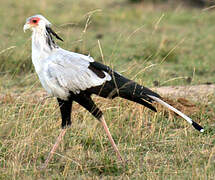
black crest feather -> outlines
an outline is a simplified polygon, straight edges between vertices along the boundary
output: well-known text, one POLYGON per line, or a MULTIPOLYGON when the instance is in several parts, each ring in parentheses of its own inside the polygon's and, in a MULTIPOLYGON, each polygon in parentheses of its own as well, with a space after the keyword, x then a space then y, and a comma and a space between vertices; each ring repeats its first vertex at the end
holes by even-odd
POLYGON ((58 36, 50 27, 46 26, 46 28, 47 32, 51 35, 52 34, 53 35, 58 39, 62 41, 64 40, 58 36))

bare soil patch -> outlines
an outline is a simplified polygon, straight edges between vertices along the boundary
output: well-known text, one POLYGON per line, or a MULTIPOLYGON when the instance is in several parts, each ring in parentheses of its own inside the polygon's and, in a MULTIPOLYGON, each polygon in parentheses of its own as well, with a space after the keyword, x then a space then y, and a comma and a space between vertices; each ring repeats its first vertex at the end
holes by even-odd
POLYGON ((155 88, 152 88, 152 91, 153 90, 160 94, 162 97, 166 97, 172 99, 184 98, 197 102, 201 101, 206 102, 208 102, 213 95, 214 97, 215 91, 215 85, 213 84, 208 85, 204 84, 206 85, 201 85, 183 86, 167 86, 155 88))
MULTIPOLYGON (((167 86, 163 87, 153 88, 152 89, 162 96, 164 101, 171 105, 182 112, 189 116, 199 112, 202 108, 207 106, 207 104, 209 104, 215 93, 215 84, 210 84, 212 85, 203 85, 183 86, 167 86), (201 104, 201 106, 198 105, 201 104)), ((162 110, 167 111, 163 106, 159 105, 157 107, 158 111, 162 110)))

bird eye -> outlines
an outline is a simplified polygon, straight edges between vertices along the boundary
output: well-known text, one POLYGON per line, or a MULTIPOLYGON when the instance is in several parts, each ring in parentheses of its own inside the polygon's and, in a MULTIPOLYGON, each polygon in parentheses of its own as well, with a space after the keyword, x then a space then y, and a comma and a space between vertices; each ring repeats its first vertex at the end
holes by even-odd
POLYGON ((32 20, 33 23, 37 23, 37 20, 33 19, 35 20, 32 20))

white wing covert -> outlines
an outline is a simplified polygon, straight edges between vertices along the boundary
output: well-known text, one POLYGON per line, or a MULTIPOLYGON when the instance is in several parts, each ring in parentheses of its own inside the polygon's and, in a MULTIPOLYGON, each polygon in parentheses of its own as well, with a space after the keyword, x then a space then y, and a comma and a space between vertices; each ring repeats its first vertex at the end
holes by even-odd
MULTIPOLYGON (((106 81, 107 81, 111 80, 111 76, 108 73, 104 72, 106 77, 102 78, 98 77, 93 71, 88 68, 90 64, 90 62, 94 61, 92 57, 66 51, 61 49, 60 54, 59 52, 49 57, 50 60, 47 67, 47 69, 48 75, 50 80, 51 78, 51 83, 53 83, 57 84, 67 92, 71 91, 76 94, 80 93, 81 90, 85 90, 89 88, 101 85, 106 81)), ((56 92, 52 94, 56 94, 56 92)))

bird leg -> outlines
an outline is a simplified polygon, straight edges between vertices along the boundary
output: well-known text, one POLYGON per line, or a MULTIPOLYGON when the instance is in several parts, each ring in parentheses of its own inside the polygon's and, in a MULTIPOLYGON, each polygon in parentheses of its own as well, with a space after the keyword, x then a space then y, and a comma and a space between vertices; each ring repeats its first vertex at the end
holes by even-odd
POLYGON ((65 134, 67 130, 67 128, 65 128, 61 130, 60 134, 57 139, 48 156, 44 164, 41 169, 45 169, 48 165, 49 162, 52 158, 59 145, 65 134))
POLYGON ((113 148, 117 155, 118 159, 124 163, 124 162, 123 158, 122 158, 120 153, 114 141, 107 125, 105 120, 103 116, 102 115, 100 122, 101 120, 101 122, 108 137, 109 141, 110 141, 113 148))
MULTIPOLYGON (((67 128, 65 128, 61 130, 60 134, 57 139, 48 156, 44 164, 41 169, 43 169, 47 168, 49 162, 52 158, 59 145, 65 134, 67 130, 67 128)), ((116 153, 119 160, 123 162, 124 162, 123 158, 122 158, 120 153, 114 141, 107 125, 105 120, 103 116, 101 118, 101 122, 108 137, 109 141, 110 141, 113 148, 116 153)))

